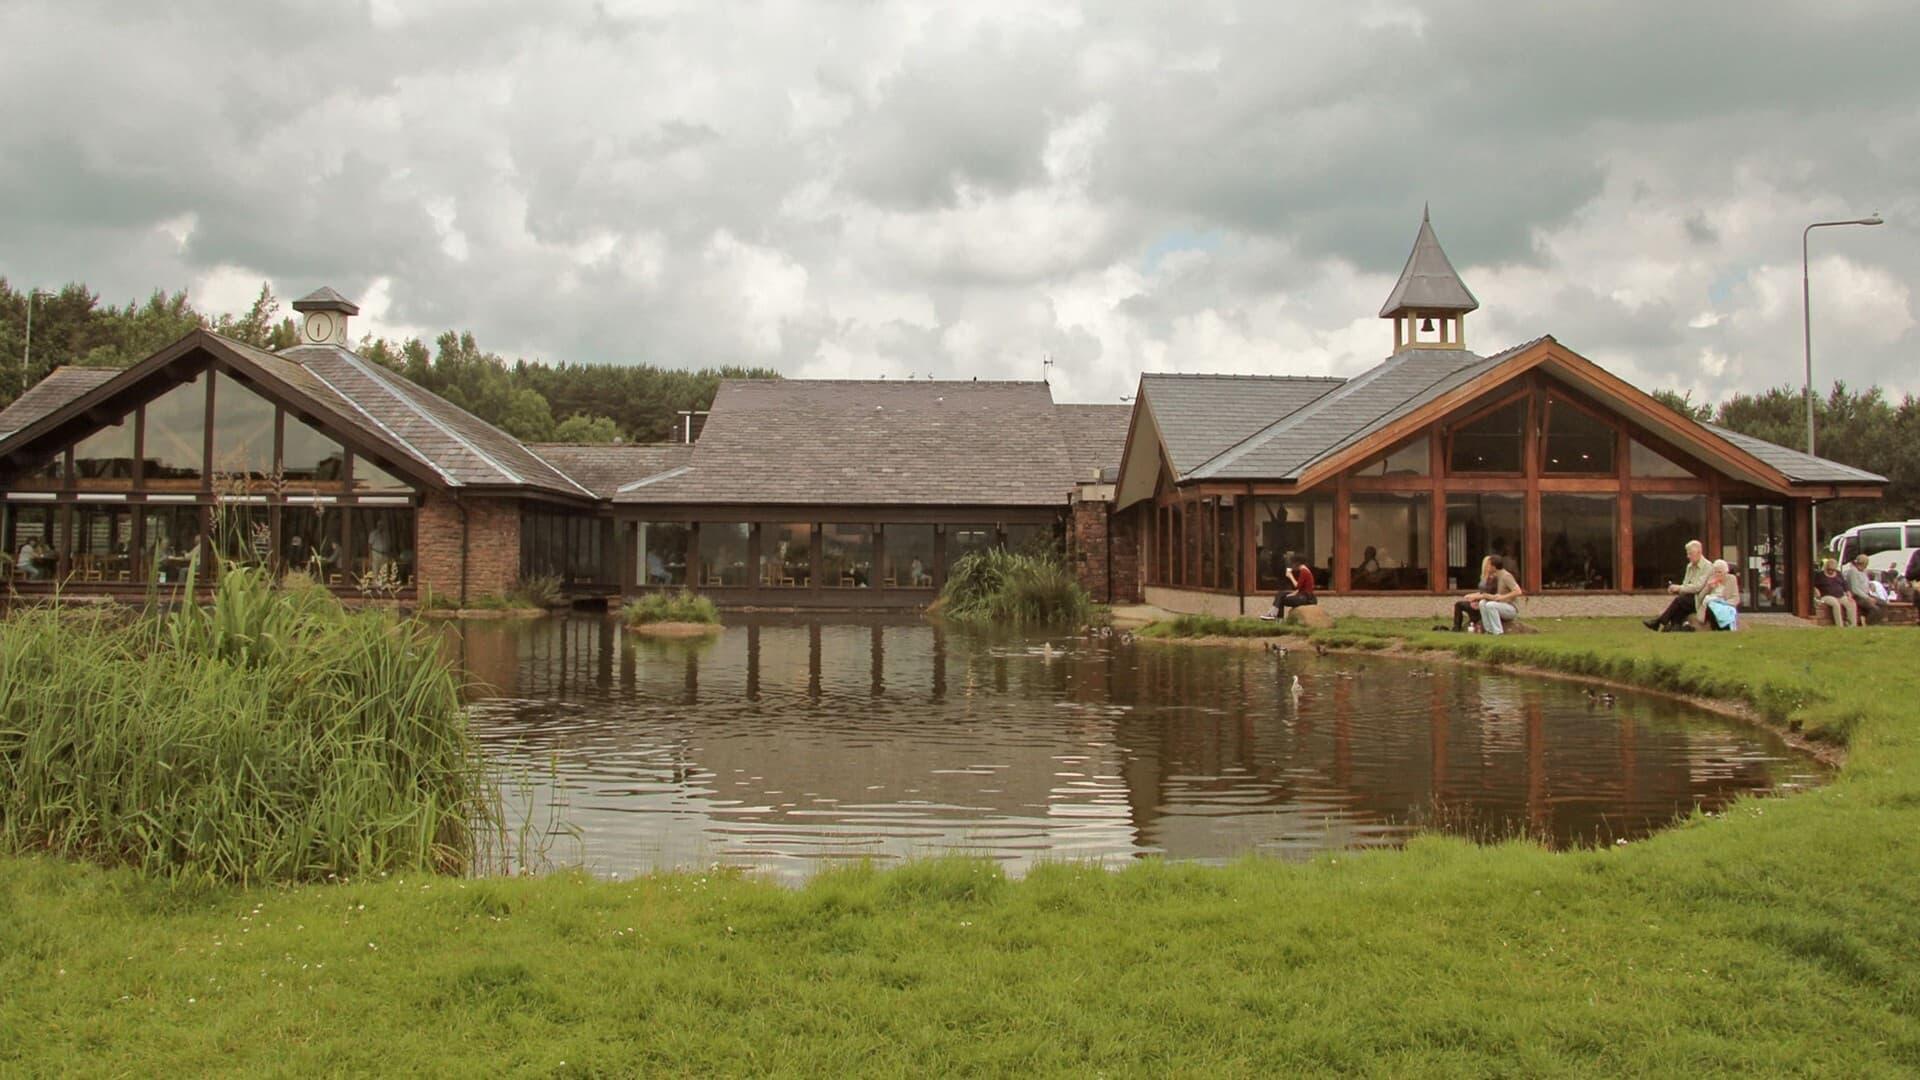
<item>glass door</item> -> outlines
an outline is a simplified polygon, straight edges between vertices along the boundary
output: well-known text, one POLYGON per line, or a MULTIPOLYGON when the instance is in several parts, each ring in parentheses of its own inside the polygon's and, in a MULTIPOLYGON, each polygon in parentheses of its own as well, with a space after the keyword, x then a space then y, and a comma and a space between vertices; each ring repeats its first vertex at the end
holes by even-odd
POLYGON ((1741 592, 1741 607, 1753 611, 1783 611, 1792 608, 1791 562, 1787 553, 1786 507, 1778 504, 1726 504, 1722 506, 1721 556, 1738 575, 1741 592))

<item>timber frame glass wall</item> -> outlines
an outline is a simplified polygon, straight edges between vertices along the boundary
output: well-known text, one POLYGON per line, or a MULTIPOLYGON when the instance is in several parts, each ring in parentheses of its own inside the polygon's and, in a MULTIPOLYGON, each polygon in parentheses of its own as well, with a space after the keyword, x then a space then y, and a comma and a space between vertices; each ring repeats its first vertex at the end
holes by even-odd
POLYGON ((1684 572, 1684 542, 1699 538, 1711 557, 1723 557, 1742 574, 1744 607, 1760 610, 1792 610, 1809 568, 1792 565, 1790 531, 1802 524, 1808 501, 1753 487, 1728 478, 1554 378, 1533 372, 1310 489, 1267 482, 1173 486, 1164 477, 1157 497, 1142 509, 1147 585, 1231 594, 1272 592, 1280 581, 1275 564, 1283 550, 1295 550, 1314 568, 1322 591, 1361 595, 1458 592, 1474 588, 1482 556, 1501 553, 1530 595, 1659 592, 1684 572))
POLYGON ((625 592, 690 588, 723 604, 772 606, 919 607, 932 603, 954 562, 968 552, 999 546, 1025 549, 1062 540, 1063 514, 1050 510, 983 511, 969 508, 664 508, 627 510, 616 525, 623 555, 625 592))
POLYGON ((351 449, 289 404, 269 397, 243 377, 218 364, 177 373, 177 382, 144 400, 92 418, 99 426, 63 445, 43 451, 5 479, 0 513, 0 575, 17 587, 76 588, 180 584, 192 565, 204 582, 223 560, 268 567, 275 573, 303 571, 338 589, 382 595, 410 595, 415 572, 417 491, 374 459, 351 449))

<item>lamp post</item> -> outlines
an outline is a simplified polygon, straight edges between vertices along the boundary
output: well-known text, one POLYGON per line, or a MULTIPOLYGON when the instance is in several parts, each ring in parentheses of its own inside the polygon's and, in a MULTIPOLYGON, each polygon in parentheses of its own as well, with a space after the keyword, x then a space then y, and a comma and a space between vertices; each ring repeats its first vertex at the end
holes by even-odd
MULTIPOLYGON (((1811 231, 1816 228, 1843 226, 1878 226, 1884 223, 1877 213, 1866 218, 1816 222, 1803 228, 1803 327, 1805 374, 1805 402, 1807 433, 1807 454, 1816 454, 1815 429, 1815 413, 1812 392, 1811 332, 1810 325, 1810 284, 1808 242, 1811 231)), ((1817 506, 1810 506, 1810 529, 1817 553, 1821 550, 1817 524, 1817 506)))

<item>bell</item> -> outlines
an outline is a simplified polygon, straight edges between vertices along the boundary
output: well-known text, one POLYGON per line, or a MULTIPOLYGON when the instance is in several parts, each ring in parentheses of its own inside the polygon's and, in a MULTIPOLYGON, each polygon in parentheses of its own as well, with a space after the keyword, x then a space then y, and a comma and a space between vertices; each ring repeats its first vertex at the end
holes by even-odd
POLYGON ((1421 328, 1421 331, 1430 332, 1435 329, 1432 318, 1429 316, 1424 318, 1421 328))

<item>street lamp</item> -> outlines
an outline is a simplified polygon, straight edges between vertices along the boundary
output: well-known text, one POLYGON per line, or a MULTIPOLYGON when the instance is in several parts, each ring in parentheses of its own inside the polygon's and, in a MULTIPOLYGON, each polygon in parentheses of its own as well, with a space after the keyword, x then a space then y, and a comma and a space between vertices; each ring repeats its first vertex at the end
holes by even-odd
MULTIPOLYGON (((1814 405, 1812 393, 1812 377, 1808 240, 1812 230, 1816 228, 1842 226, 1878 226, 1884 224, 1877 212, 1866 218, 1817 222, 1803 228, 1803 325, 1805 372, 1805 402, 1807 433, 1807 454, 1816 454, 1814 405)), ((1817 552, 1819 548, 1817 521, 1817 506, 1810 507, 1810 528, 1817 552)))

